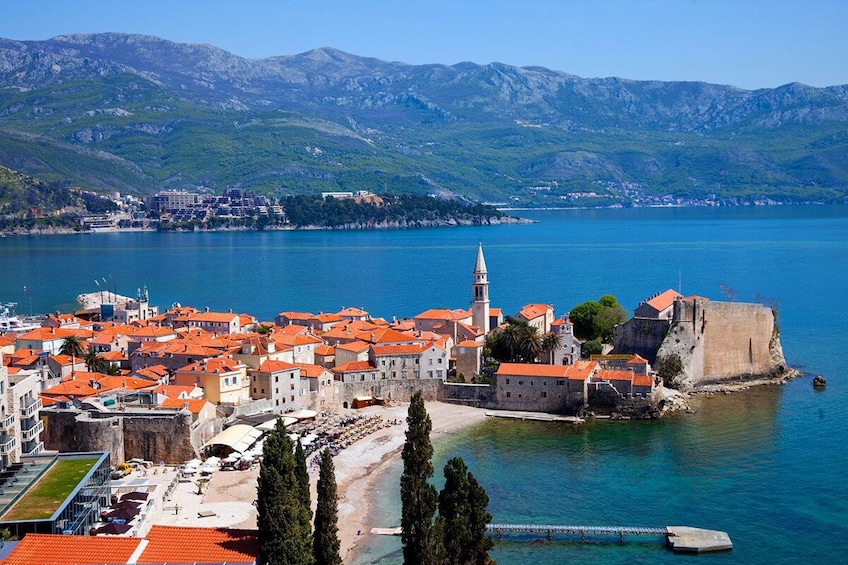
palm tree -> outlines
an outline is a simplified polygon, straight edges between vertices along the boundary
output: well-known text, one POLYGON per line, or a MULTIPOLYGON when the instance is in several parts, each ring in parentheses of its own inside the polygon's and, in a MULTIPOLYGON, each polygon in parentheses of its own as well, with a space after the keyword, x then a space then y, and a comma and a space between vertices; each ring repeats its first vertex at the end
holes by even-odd
POLYGON ((553 356, 555 351, 560 348, 562 344, 560 334, 553 332, 549 332, 542 337, 541 346, 542 351, 546 359, 548 364, 554 364, 553 356))
POLYGON ((519 340, 519 349, 520 355, 525 363, 537 363, 542 350, 541 345, 541 340, 538 334, 538 328, 527 325, 521 328, 519 340))
POLYGON ((84 356, 84 360, 89 372, 104 373, 106 370, 106 361, 101 357, 93 349, 89 348, 85 350, 84 356))
POLYGON ((59 353, 63 355, 75 357, 81 357, 84 355, 84 351, 81 339, 76 335, 70 335, 65 338, 61 347, 60 348, 59 353))
POLYGON ((75 370, 76 358, 84 356, 84 351, 82 346, 82 342, 79 336, 71 334, 65 338, 59 352, 60 354, 72 357, 72 362, 71 375, 75 375, 75 370))

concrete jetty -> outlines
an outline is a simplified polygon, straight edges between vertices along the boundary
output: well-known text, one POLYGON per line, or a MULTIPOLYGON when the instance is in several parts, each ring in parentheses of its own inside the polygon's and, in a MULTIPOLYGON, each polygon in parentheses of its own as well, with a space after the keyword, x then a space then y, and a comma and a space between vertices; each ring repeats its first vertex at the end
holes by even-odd
POLYGON ((732 543, 730 537, 726 532, 703 529, 684 526, 667 526, 667 544, 673 551, 683 553, 702 553, 724 551, 732 550, 732 543))
MULTIPOLYGON (((666 546, 677 553, 706 553, 732 550, 732 543, 729 536, 726 532, 684 526, 650 527, 616 526, 585 526, 514 524, 489 524, 486 529, 499 539, 508 534, 525 533, 545 535, 550 541, 555 534, 580 536, 580 541, 584 543, 589 535, 618 536, 620 543, 624 542, 625 536, 642 536, 665 537, 666 546)), ((401 527, 394 528, 372 528, 371 535, 401 535, 401 527)))
POLYGON ((528 420, 550 422, 558 422, 574 424, 582 424, 586 421, 579 417, 548 413, 500 410, 486 411, 486 417, 492 417, 512 419, 528 420))

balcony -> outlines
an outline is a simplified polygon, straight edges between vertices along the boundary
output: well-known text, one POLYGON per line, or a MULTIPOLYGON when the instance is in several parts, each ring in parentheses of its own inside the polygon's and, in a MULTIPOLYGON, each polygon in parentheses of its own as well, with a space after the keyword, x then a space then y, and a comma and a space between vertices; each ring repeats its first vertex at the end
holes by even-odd
POLYGON ((15 423, 16 419, 14 414, 10 414, 9 416, 0 421, 0 432, 6 432, 12 429, 15 423))
POLYGON ((15 449, 17 445, 17 437, 8 437, 0 438, 0 454, 5 455, 11 454, 15 449))
POLYGON ((27 398, 22 400, 21 413, 21 417, 25 419, 32 417, 38 413, 42 408, 42 402, 40 398, 33 399, 27 398))
POLYGON ((37 455, 44 451, 44 443, 42 442, 38 442, 34 447, 33 449, 27 452, 22 453, 23 456, 28 456, 37 455))
POLYGON ((43 431, 43 424, 41 420, 37 420, 36 424, 27 429, 21 429, 21 441, 24 443, 32 441, 37 438, 39 434, 43 431))

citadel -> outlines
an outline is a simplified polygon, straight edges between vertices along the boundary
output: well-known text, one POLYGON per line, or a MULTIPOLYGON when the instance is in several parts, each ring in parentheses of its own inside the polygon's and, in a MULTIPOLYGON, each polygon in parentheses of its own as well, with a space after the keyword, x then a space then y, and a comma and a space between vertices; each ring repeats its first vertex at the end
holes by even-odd
MULTIPOLYGON (((693 390, 719 383, 785 378, 787 372, 773 311, 764 305, 713 301, 666 290, 640 303, 629 320, 615 328, 614 346, 586 360, 568 314, 557 316, 550 304, 528 304, 509 319, 531 328, 550 345, 530 362, 504 362, 488 368, 487 339, 508 327, 503 311, 489 303, 489 277, 481 244, 473 268, 470 309, 429 309, 409 319, 387 321, 371 317, 363 308, 347 307, 333 313, 281 312, 267 323, 245 313, 215 312, 177 305, 163 312, 150 304, 146 288, 131 300, 102 291, 80 297, 88 301, 80 312, 48 315, 38 327, 17 326, 0 338, 0 392, 4 393, 0 409, 0 525, 23 493, 11 480, 46 457, 60 457, 64 453, 104 453, 92 477, 108 476, 110 466, 132 460, 174 465, 219 452, 244 451, 267 431, 279 414, 294 422, 313 419, 319 414, 352 413, 367 405, 404 403, 419 389, 426 399, 471 406, 520 417, 529 414, 581 417, 652 417, 661 414, 676 390, 693 390), (656 371, 673 358, 674 372, 656 371)), ((39 525, 14 523, 17 532, 84 533, 97 517, 90 512, 68 510, 70 518, 39 525)))

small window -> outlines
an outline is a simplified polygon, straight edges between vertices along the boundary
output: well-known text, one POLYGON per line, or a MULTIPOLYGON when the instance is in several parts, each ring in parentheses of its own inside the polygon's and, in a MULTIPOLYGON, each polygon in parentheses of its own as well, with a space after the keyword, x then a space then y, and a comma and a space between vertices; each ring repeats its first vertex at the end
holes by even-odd
POLYGON ((265 389, 263 387, 261 390, 262 395, 263 394, 265 393, 265 389))
POLYGON ((511 392, 507 391, 506 393, 506 397, 509 397, 507 398, 511 397, 511 392))
POLYGON ((543 391, 541 395, 542 397, 543 398, 547 398, 547 392, 545 391, 543 391))
POLYGON ((518 383, 520 386, 523 385, 523 381, 521 380, 519 380, 518 383))
POLYGON ((510 383, 510 379, 508 378, 505 379, 505 384, 509 385, 510 383))

